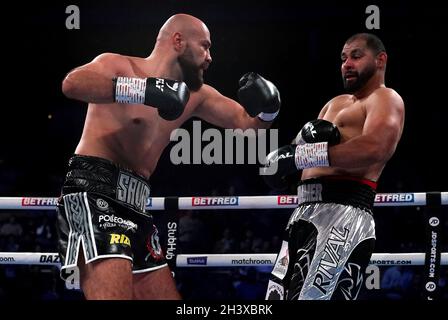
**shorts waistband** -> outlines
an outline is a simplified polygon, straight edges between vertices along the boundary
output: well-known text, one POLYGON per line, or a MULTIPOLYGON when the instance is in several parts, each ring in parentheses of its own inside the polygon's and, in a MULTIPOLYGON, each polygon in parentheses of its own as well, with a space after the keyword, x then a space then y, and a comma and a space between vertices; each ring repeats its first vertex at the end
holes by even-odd
POLYGON ((326 176, 328 177, 323 177, 308 179, 300 182, 298 186, 298 204, 316 203, 320 202, 325 203, 335 203, 357 207, 372 212, 374 202, 376 193, 376 182, 364 179, 360 179, 355 177, 341 176, 326 176))
POLYGON ((150 187, 148 182, 145 178, 134 172, 118 165, 109 160, 99 157, 80 155, 73 155, 69 161, 66 177, 62 190, 63 194, 78 192, 89 192, 98 193, 119 201, 126 205, 141 211, 145 210, 146 203, 150 195, 150 187))

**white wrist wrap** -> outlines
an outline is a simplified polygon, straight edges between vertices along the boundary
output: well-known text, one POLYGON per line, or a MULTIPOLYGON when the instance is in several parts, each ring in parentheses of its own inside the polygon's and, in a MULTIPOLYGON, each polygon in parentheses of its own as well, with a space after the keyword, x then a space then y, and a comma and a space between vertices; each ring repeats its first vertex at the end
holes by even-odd
POLYGON ((262 112, 258 114, 258 117, 262 120, 266 122, 269 122, 274 120, 278 114, 280 110, 279 110, 274 113, 266 113, 262 112))
POLYGON ((301 145, 297 145, 295 155, 295 162, 296 166, 299 170, 316 167, 329 167, 328 152, 328 142, 321 142, 319 143, 306 143, 301 145))
POLYGON ((133 78, 125 77, 119 77, 116 79, 115 94, 115 100, 117 103, 136 104, 143 104, 145 100, 146 83, 146 79, 133 78))

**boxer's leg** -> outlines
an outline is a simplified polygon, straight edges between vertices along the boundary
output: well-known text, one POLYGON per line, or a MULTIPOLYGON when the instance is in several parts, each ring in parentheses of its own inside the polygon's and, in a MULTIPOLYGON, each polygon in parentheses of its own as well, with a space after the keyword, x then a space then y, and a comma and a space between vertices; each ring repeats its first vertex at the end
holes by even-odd
POLYGON ((312 223, 302 220, 300 220, 293 225, 293 234, 295 246, 295 255, 292 261, 293 263, 290 268, 290 281, 288 287, 288 291, 287 300, 295 300, 299 299, 300 293, 309 274, 314 272, 310 271, 310 266, 314 258, 317 244, 318 230, 312 223))
POLYGON ((351 254, 344 266, 344 269, 339 278, 334 292, 330 300, 356 300, 361 288, 364 283, 364 274, 369 262, 374 249, 375 239, 373 238, 369 238, 358 244, 351 254))
POLYGON ((132 231, 128 230, 130 226, 134 226, 134 222, 127 218, 127 210, 124 206, 111 199, 91 193, 80 192, 63 196, 59 206, 59 224, 58 229, 60 236, 61 257, 64 267, 71 268, 75 266, 79 267, 80 284, 86 299, 132 299, 132 243, 130 239, 132 231))
POLYGON ((166 266, 151 272, 139 273, 133 275, 133 299, 142 299, 151 300, 155 299, 168 300, 180 300, 181 297, 176 288, 175 282, 167 265, 166 266))
POLYGON ((101 259, 85 264, 83 256, 81 253, 78 263, 80 270, 80 280, 81 288, 87 300, 95 300, 99 299, 103 300, 125 300, 132 299, 132 270, 131 261, 127 259, 115 258, 101 259))
POLYGON ((281 250, 274 265, 268 285, 268 290, 266 296, 266 300, 297 300, 309 271, 309 266, 314 256, 316 247, 317 231, 316 227, 311 223, 300 219, 297 221, 293 221, 286 230, 281 250))
POLYGON ((134 235, 133 241, 135 244, 133 248, 134 259, 133 272, 133 295, 134 299, 152 299, 175 300, 182 299, 176 288, 176 284, 171 273, 159 242, 158 231, 156 227, 153 223, 152 215, 147 213, 144 215, 139 215, 138 223, 139 227, 134 235))

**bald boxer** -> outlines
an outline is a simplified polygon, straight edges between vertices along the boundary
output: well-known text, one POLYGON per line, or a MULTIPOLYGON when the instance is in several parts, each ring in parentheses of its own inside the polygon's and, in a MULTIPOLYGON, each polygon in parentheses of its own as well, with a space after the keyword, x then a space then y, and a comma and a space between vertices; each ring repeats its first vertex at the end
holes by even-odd
POLYGON ((277 88, 269 81, 254 73, 249 73, 240 78, 239 103, 219 93, 216 89, 203 83, 203 75, 212 61, 210 31, 201 20, 187 14, 176 14, 168 19, 161 28, 152 52, 147 58, 133 57, 109 53, 101 54, 89 63, 74 69, 67 75, 62 84, 62 90, 66 97, 89 103, 82 136, 73 156, 70 160, 58 207, 59 250, 62 261, 61 277, 66 277, 72 267, 79 266, 81 287, 87 299, 180 299, 159 243, 158 234, 151 215, 145 212, 145 205, 150 193, 148 179, 154 171, 162 152, 169 142, 171 132, 192 117, 198 117, 218 126, 226 128, 268 128, 279 112, 280 98, 277 88))
POLYGON ((375 225, 372 213, 377 183, 386 164, 394 153, 402 133, 404 121, 404 103, 399 94, 384 85, 387 56, 382 40, 372 34, 355 34, 346 41, 341 54, 342 63, 341 69, 344 86, 349 94, 340 95, 330 100, 319 113, 318 119, 308 122, 299 133, 294 142, 275 151, 267 156, 267 167, 276 164, 278 169, 275 175, 264 177, 270 186, 280 186, 288 174, 301 172, 301 181, 298 187, 298 207, 290 217, 280 251, 271 274, 266 299, 307 300, 356 299, 363 282, 363 276, 374 248, 375 238, 375 225))

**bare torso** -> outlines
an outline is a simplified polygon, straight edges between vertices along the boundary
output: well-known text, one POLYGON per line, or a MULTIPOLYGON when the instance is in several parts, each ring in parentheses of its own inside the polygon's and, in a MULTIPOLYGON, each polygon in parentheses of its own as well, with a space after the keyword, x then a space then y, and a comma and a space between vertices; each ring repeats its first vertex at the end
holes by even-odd
MULTIPOLYGON (((154 170, 163 151, 170 141, 170 135, 172 131, 182 125, 192 114, 195 109, 202 101, 204 87, 198 91, 191 94, 183 115, 174 121, 166 121, 158 116, 157 109, 144 105, 116 104, 89 104, 87 114, 81 139, 75 151, 76 154, 96 156, 108 159, 116 163, 126 167, 148 178, 154 170)), ((130 64, 125 76, 145 78, 150 76, 143 68, 145 62, 143 58, 128 57, 130 64)))
MULTIPOLYGON (((343 143, 362 134, 362 132, 366 118, 366 108, 369 103, 369 99, 371 95, 359 100, 350 95, 341 95, 331 100, 323 118, 335 124, 338 128, 341 135, 341 139, 340 143, 343 143)), ((354 167, 350 169, 334 167, 324 167, 307 169, 302 171, 302 180, 323 176, 332 175, 347 175, 377 181, 385 165, 385 162, 380 162, 367 167, 354 167)), ((376 90, 388 90, 383 87, 376 90)))

